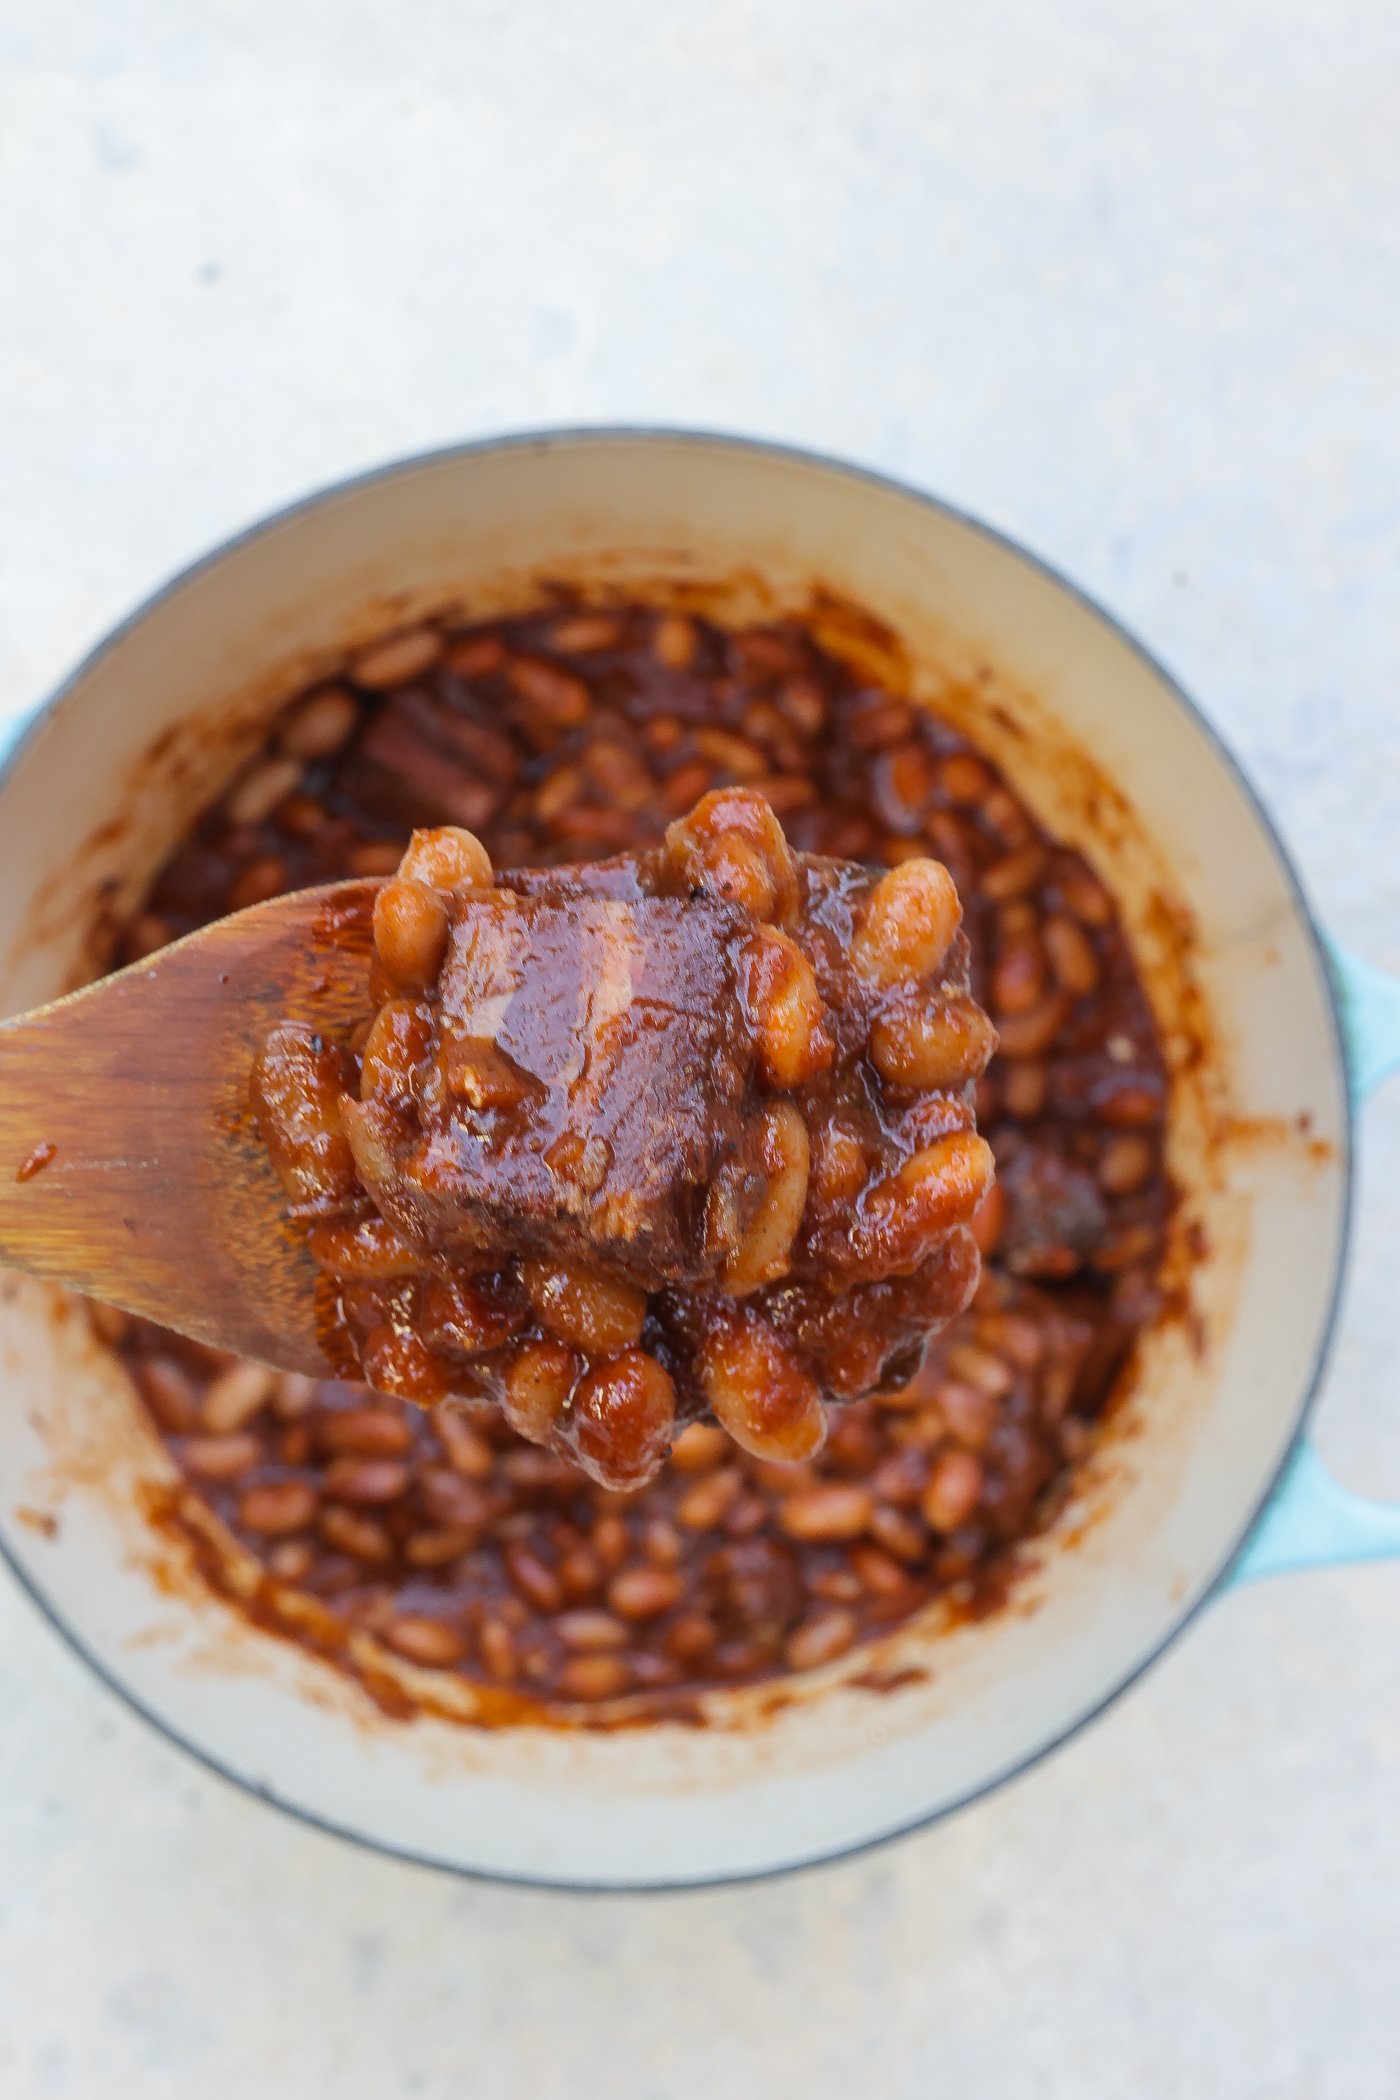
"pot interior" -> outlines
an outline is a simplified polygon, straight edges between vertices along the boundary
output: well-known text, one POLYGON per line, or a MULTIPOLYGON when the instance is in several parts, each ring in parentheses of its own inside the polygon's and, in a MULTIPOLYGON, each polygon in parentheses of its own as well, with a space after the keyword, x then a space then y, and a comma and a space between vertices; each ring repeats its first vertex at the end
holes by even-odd
POLYGON ((209 1593, 146 1512, 169 1467, 119 1369, 91 1344, 83 1316, 38 1286, 0 1279, 0 1536, 18 1571, 99 1669, 185 1745, 276 1800, 367 1841, 455 1867, 566 1883, 636 1885, 713 1880, 827 1856, 939 1813, 1016 1769, 1090 1715, 1156 1653, 1227 1564, 1279 1470, 1309 1395, 1330 1320, 1345 1236, 1348 1131, 1344 1081, 1325 970, 1289 870, 1258 808, 1211 736, 1158 668, 1067 585, 980 528, 907 492, 822 462, 722 441, 634 435, 537 439, 440 455, 352 483, 245 537, 176 581, 95 654, 28 735, 0 784, 0 1008, 19 1012, 87 975, 102 926, 134 900, 189 817, 230 776, 279 702, 355 643, 449 605, 479 615, 530 602, 550 578, 742 615, 814 608, 846 653, 864 651, 986 748, 1047 828, 1086 851, 1120 902, 1174 1066, 1170 1167, 1183 1193, 1172 1258, 1179 1302, 1143 1345, 1129 1392, 1007 1609, 978 1624, 915 1623, 882 1643, 879 1660, 908 1681, 880 1695, 848 1681, 871 1666, 868 1648, 775 1707, 771 1695, 715 1694, 708 1729, 480 1730, 441 1718, 390 1721, 352 1681, 249 1624, 209 1593))

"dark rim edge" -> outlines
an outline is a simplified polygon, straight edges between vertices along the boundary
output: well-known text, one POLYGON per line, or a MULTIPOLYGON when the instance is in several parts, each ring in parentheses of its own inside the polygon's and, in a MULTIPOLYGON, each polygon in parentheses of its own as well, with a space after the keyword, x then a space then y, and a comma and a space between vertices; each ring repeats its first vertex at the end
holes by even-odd
POLYGON ((947 1803, 856 1842, 746 1871, 665 1881, 614 1883, 559 1880, 465 1865, 402 1848, 330 1820, 237 1772, 192 1742, 143 1703, 86 1645, 54 1608, 0 1534, 0 1555, 38 1611, 107 1689, 169 1742, 235 1789, 320 1832, 381 1856, 477 1882, 591 1896, 662 1894, 751 1884, 852 1860, 947 1819, 1023 1775, 1097 1721, 1169 1651, 1226 1584, 1302 1442, 1337 1330, 1354 1218, 1356 1117, 1338 996, 1323 936, 1297 869, 1260 795, 1220 733, 1173 674, 1127 627, 1048 560, 958 506, 884 472, 803 447, 696 427, 604 424, 552 427, 461 442, 396 459, 322 487, 249 525, 167 579, 96 643, 69 674, 21 720, 0 749, 0 792, 21 756, 43 735, 56 710, 119 642, 161 605, 227 557, 301 515, 330 505, 340 497, 411 471, 485 453, 624 442, 668 442, 754 453, 864 483, 947 518, 1037 571, 1101 623, 1151 671, 1194 725, 1236 786, 1272 851, 1310 945, 1324 996, 1343 1101, 1345 1142, 1340 1228, 1328 1299, 1298 1411, 1279 1462, 1220 1565, 1159 1640, 1099 1700, 1032 1750, 947 1803))

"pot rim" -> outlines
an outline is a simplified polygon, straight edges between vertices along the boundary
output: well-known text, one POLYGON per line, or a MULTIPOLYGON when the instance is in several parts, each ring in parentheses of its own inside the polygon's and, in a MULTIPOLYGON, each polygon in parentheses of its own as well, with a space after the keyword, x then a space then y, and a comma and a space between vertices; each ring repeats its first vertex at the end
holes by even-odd
POLYGON ((1298 1411, 1277 1465, 1215 1573, 1149 1651, 1096 1704, 1004 1769, 991 1772, 957 1798, 884 1831, 820 1854, 739 1872, 658 1882, 583 1882, 462 1865, 374 1838, 281 1797, 194 1744, 137 1697, 52 1606, 0 1536, 0 1556, 39 1612, 101 1683, 156 1732, 224 1782, 302 1824, 376 1854, 472 1881, 592 1896, 631 1896, 744 1885, 834 1866, 941 1822, 1026 1773, 1096 1721, 1159 1661, 1222 1591, 1301 1444, 1334 1342, 1350 1254, 1355 1202, 1356 1103, 1348 1079, 1345 1031, 1327 945, 1293 859, 1257 789, 1223 737, 1178 679, 1130 629, 1055 564, 965 509, 894 475, 812 448, 698 426, 604 423, 550 426, 460 441, 405 455, 323 485, 254 521, 166 578, 93 645, 74 668, 0 740, 0 797, 21 757, 43 734, 52 717, 123 638, 204 573, 270 532, 345 495, 417 470, 492 453, 654 441, 752 454, 799 465, 911 501, 979 536, 1058 587, 1138 658, 1197 729, 1244 799, 1270 848, 1316 962, 1325 991, 1332 1050, 1344 1100, 1340 1224, 1325 1316, 1320 1325, 1298 1411))

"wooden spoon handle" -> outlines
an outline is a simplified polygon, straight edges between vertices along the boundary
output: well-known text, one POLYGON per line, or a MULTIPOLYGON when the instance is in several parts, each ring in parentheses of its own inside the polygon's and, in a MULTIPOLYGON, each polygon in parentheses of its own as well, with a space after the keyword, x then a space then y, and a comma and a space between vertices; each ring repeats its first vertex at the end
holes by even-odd
POLYGON ((315 1276, 302 1237, 283 1217, 285 1197, 252 1122, 247 1083, 255 1051, 271 1027, 289 1012, 323 1018, 329 1030, 345 1030, 365 1009, 374 882, 357 882, 277 900, 218 923, 89 988, 0 1026, 0 1261, 77 1288, 227 1349, 324 1374, 315 1313, 315 1276))

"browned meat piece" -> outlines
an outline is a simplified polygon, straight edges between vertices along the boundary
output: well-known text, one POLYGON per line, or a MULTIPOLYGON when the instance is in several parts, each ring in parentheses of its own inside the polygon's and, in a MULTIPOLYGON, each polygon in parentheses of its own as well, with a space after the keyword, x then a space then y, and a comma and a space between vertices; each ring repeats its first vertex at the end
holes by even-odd
POLYGON ((351 790, 411 824, 429 810, 437 820, 476 829, 488 824, 500 809, 511 782, 515 761, 509 740, 412 688, 397 693, 374 717, 364 735, 347 779, 351 790))
POLYGON ((397 1103, 388 1091, 343 1108, 361 1179, 383 1214, 408 1235, 456 1255, 515 1253, 585 1261, 650 1288, 702 1274, 722 1252, 706 1238, 706 1199, 716 1171, 739 1147, 742 1103, 755 1057, 736 977, 739 946, 751 929, 746 915, 721 905, 660 898, 543 900, 482 892, 455 928, 438 988, 440 1041, 436 1096, 425 1104, 425 1131, 403 1138, 397 1103))
POLYGON ((970 998, 958 899, 944 867, 918 855, 883 873, 792 853, 771 806, 755 792, 714 792, 669 828, 660 850, 500 887, 480 841, 464 829, 420 831, 374 905, 373 1013, 352 1040, 359 1069, 337 1066, 303 1024, 276 1029, 259 1057, 252 1090, 272 1156, 339 1299, 327 1326, 379 1389, 425 1401, 500 1392, 511 1424, 615 1486, 637 1485, 656 1470, 680 1423, 708 1409, 750 1450, 767 1458, 809 1458, 825 1436, 824 1400, 868 1393, 968 1301, 979 1271, 971 1223, 991 1179, 991 1152, 975 1131, 970 1089, 994 1048, 992 1027, 970 998))

